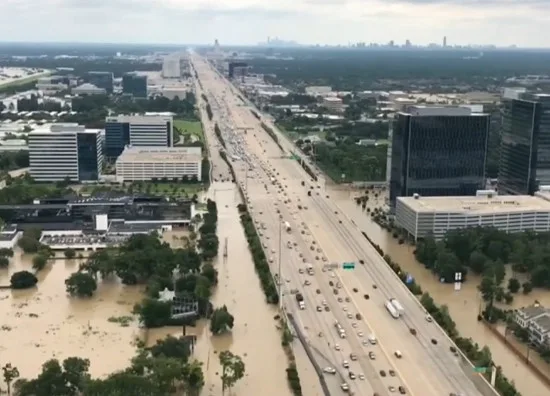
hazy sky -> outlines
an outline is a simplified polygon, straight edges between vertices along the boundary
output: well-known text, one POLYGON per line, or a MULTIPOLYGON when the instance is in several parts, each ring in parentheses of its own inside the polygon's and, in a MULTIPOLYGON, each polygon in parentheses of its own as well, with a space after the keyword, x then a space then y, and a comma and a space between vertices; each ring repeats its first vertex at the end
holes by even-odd
POLYGON ((387 42, 392 39, 401 44, 407 39, 419 44, 440 43, 445 35, 449 44, 490 44, 535 47, 550 47, 550 0, 0 0, 0 41, 59 41, 157 43, 212 43, 217 37, 221 44, 254 44, 270 36, 307 43, 346 44, 350 42, 387 42))

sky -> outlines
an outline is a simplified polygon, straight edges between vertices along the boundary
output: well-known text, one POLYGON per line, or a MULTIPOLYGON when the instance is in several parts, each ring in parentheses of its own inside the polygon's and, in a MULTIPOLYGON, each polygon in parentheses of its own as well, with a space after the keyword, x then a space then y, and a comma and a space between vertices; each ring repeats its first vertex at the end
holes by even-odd
POLYGON ((550 48, 550 0, 0 0, 0 41, 47 42, 137 43, 210 44, 217 38, 221 45, 244 45, 255 44, 270 37, 296 41, 305 44, 327 44, 332 45, 365 42, 387 43, 390 39, 399 44, 408 39, 414 44, 441 43, 445 35, 449 45, 476 45, 493 44, 501 46, 540 47, 550 48))

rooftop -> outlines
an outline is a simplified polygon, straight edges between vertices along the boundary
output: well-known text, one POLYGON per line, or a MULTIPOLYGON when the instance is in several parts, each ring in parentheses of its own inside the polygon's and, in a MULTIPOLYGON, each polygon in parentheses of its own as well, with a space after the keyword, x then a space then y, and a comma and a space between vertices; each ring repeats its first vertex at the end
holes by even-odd
POLYGON ((417 199, 413 197, 398 197, 397 200, 409 207, 416 212, 426 213, 437 212, 452 212, 458 214, 491 214, 532 211, 537 211, 550 212, 550 201, 534 196, 526 196, 512 195, 510 196, 473 196, 451 197, 420 197, 417 199))
POLYGON ((541 315, 547 312, 548 310, 544 307, 540 305, 533 305, 529 306, 518 309, 518 313, 519 313, 523 316, 528 319, 541 315))
POLYGON ((544 331, 546 332, 550 331, 550 315, 547 314, 547 315, 542 316, 534 320, 534 323, 538 326, 544 331))
POLYGON ((202 160, 201 147, 127 147, 119 157, 116 162, 145 162, 156 163, 161 162, 166 163, 193 162, 202 160))

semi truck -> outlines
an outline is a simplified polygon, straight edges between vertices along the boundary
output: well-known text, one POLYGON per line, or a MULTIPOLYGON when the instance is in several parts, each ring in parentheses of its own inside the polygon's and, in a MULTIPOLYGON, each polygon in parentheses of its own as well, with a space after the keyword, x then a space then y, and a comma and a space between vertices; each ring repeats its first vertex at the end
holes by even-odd
POLYGON ((388 311, 392 316, 393 318, 397 319, 400 317, 400 313, 395 307, 393 304, 391 299, 385 303, 385 306, 388 311))
POLYGON ((285 228, 287 232, 291 232, 291 230, 292 230, 289 222, 285 221, 284 224, 285 228))
POLYGON ((301 293, 296 293, 296 298, 298 305, 301 310, 304 310, 305 308, 305 304, 303 296, 301 293))

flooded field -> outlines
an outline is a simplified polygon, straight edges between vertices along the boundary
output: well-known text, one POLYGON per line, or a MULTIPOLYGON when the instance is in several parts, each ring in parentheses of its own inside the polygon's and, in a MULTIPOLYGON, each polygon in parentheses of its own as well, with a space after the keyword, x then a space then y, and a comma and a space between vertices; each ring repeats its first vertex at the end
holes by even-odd
MULTIPOLYGON (((512 352, 484 325, 477 321, 477 315, 483 302, 478 290, 479 278, 473 275, 468 275, 468 281, 464 283, 460 291, 455 291, 453 285, 441 284, 436 277, 421 264, 417 262, 413 255, 414 247, 406 245, 399 245, 397 240, 371 220, 369 215, 356 205, 352 198, 354 194, 347 191, 340 191, 334 190, 332 194, 340 207, 348 217, 352 217, 356 224, 396 262, 406 271, 412 275, 423 290, 429 292, 437 303, 447 305, 461 335, 471 338, 481 345, 487 345, 491 350, 494 361, 501 366, 506 376, 515 383, 517 388, 523 395, 542 396, 550 394, 550 389, 530 371, 525 362, 512 352)), ((526 296, 520 293, 514 295, 514 301, 510 308, 518 308, 532 304, 536 299, 543 305, 550 306, 550 292, 542 290, 535 290, 530 294, 526 296)), ((550 366, 544 362, 532 352, 528 358, 540 368, 550 374, 550 366)), ((369 207, 383 207, 384 198, 375 199, 371 196, 369 207)))
MULTIPOLYGON (((35 377, 40 371, 43 363, 52 358, 62 359, 73 356, 90 359, 92 376, 103 376, 127 366, 134 355, 134 340, 139 334, 138 324, 134 321, 126 328, 107 319, 130 315, 133 305, 141 299, 142 289, 138 287, 125 287, 115 280, 99 282, 97 292, 92 299, 81 299, 69 298, 65 292, 65 279, 78 269, 78 259, 68 260, 51 260, 48 265, 38 276, 39 282, 36 288, 27 290, 0 290, 0 309, 3 313, 0 322, 1 331, 5 334, 0 338, 0 353, 3 363, 9 362, 18 368, 23 378, 35 377)), ((7 285, 12 273, 23 270, 32 270, 31 256, 16 251, 8 269, 0 270, 0 284, 7 285)))
MULTIPOLYGON (((200 321, 196 327, 187 327, 187 333, 198 336, 194 357, 203 362, 206 382, 204 395, 221 395, 220 367, 218 353, 225 350, 230 350, 242 358, 246 366, 246 375, 231 392, 235 395, 285 396, 291 394, 288 388, 285 370, 288 364, 287 359, 281 346, 281 336, 276 327, 277 323, 274 318, 277 313, 277 308, 267 305, 257 277, 237 211, 238 197, 234 186, 230 183, 215 183, 210 189, 209 197, 216 200, 218 207, 218 234, 220 242, 220 253, 215 265, 219 273, 219 283, 213 295, 212 301, 215 307, 226 305, 235 319, 235 325, 231 333, 212 338, 206 321, 200 321), (223 253, 226 239, 228 256, 224 260, 223 253)), ((176 336, 182 334, 181 326, 149 330, 147 340, 149 346, 169 334, 176 336)), ((167 235, 167 240, 173 240, 172 236, 167 235)))

